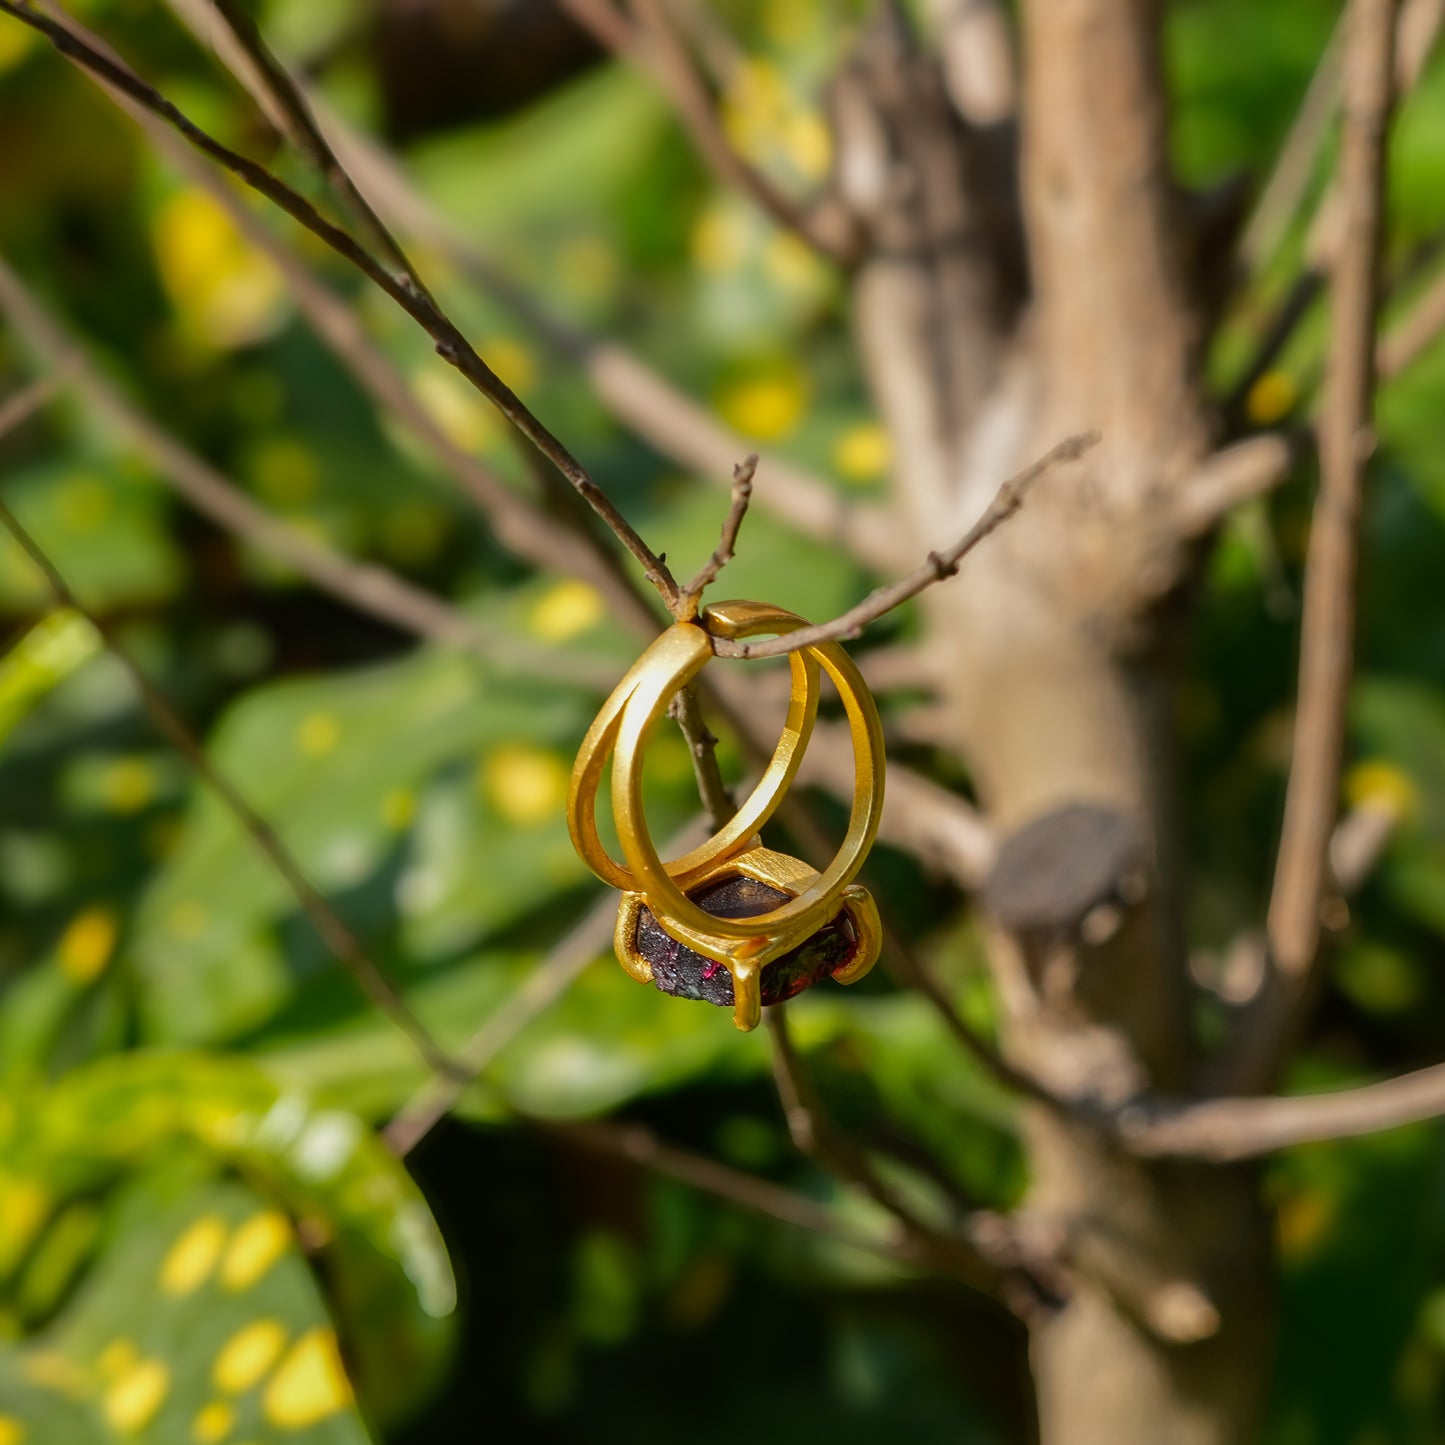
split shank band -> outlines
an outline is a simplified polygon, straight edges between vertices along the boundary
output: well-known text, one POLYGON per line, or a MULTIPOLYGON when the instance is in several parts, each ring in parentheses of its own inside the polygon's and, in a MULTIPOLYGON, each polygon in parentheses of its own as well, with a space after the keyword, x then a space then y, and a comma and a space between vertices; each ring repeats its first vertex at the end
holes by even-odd
POLYGON ((862 975, 876 958, 878 923, 871 897, 853 882, 876 836, 882 803, 884 743, 876 707, 854 663, 836 643, 825 642, 790 653, 791 693, 786 721, 772 757, 752 793, 737 813, 703 844, 675 860, 662 862, 649 832, 642 799, 643 756, 649 731, 663 716, 676 693, 695 678, 713 655, 713 639, 789 633, 807 624, 796 615, 763 603, 736 601, 707 606, 695 622, 674 623, 653 642, 622 679, 589 728, 578 755, 569 790, 568 821, 574 846, 598 877, 624 892, 617 933, 618 959, 635 978, 650 982, 651 968, 635 949, 637 907, 644 903, 670 937, 727 968, 734 981, 735 1020, 743 1029, 756 1025, 760 1011, 758 974, 764 966, 797 946, 846 909, 860 944, 853 960, 835 976, 846 983, 862 975), (796 775, 817 715, 822 671, 833 680, 848 718, 854 754, 855 788, 848 830, 836 856, 823 872, 763 847, 758 833, 776 813, 796 775), (729 874, 753 877, 791 896, 777 908, 750 918, 721 918, 709 914, 688 895, 729 874), (609 756, 614 759, 610 792, 623 863, 605 851, 597 831, 596 798, 609 756))

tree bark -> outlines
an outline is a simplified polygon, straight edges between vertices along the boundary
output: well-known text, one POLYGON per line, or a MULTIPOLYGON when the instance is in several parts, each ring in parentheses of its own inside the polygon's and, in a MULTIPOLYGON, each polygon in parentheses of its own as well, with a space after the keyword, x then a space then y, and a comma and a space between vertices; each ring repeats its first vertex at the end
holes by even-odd
MULTIPOLYGON (((855 311, 864 366, 895 445, 900 522, 923 552, 966 525, 986 504, 996 480, 1071 432, 1097 427, 1104 442, 1084 460, 1042 480, 1017 523, 1001 531, 950 586, 925 594, 926 637, 944 702, 942 736, 965 758, 1001 848, 984 893, 1006 1053, 1056 1089, 1118 1106, 1147 1088, 1187 1093, 1191 1083, 1173 737, 1173 664, 1188 617, 1179 600, 1195 558, 1171 501, 1209 452, 1211 428, 1198 368, 1203 307, 1191 296, 1182 213, 1169 175, 1155 0, 1025 0, 1020 208, 1013 226, 996 223, 1001 198, 969 191, 988 175, 976 152, 999 136, 929 112, 937 87, 909 77, 910 127, 899 128, 887 86, 855 66, 839 99, 840 172, 872 179, 849 196, 875 246, 855 276, 855 311), (1004 246, 1023 232, 1030 294, 1017 294, 1004 246), (945 201, 936 194, 944 176, 959 190, 945 201), (986 294, 1007 304, 960 304, 986 294)), ((1032 1183, 1025 1211, 1063 1237, 1072 1290, 1062 1308, 1033 1324, 1031 1349, 1043 1445, 1232 1445, 1251 1438, 1262 1416, 1270 1373, 1273 1308, 1269 1230, 1253 1170, 1127 1159, 1092 1131, 1031 1105, 1023 1122, 1032 1183)))

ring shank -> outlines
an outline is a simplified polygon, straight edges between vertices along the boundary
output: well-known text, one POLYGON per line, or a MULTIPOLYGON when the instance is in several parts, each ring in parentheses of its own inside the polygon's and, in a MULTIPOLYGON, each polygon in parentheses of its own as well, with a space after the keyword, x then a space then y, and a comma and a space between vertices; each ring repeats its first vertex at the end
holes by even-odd
MULTIPOLYGON (((569 786, 568 825, 574 847, 597 876, 619 891, 634 891, 639 886, 632 868, 613 859, 602 845, 596 822, 596 799, 605 765, 617 747, 620 728, 634 696, 648 679, 669 679, 668 700, 699 673, 712 654, 712 639, 705 627, 692 623, 678 623, 659 636, 628 671, 589 727, 577 756, 569 786)), ((788 713, 775 751, 751 795, 735 815, 705 842, 674 861, 659 865, 683 889, 691 889, 719 860, 739 854, 775 814, 795 776, 817 716, 820 675, 819 663, 812 655, 790 654, 791 687, 788 713)), ((755 631, 802 625, 792 614, 760 603, 724 604, 742 610, 755 631)))
MULTIPOLYGON (((876 836, 882 805, 883 744, 881 722, 862 676, 838 643, 826 642, 800 650, 833 679, 848 717, 855 758, 855 791, 847 833, 835 858, 806 891, 768 913, 742 919, 722 919, 709 914, 685 895, 683 882, 659 858, 649 833, 642 802, 642 755, 646 732, 665 712, 673 696, 696 671, 651 669, 639 679, 622 713, 615 744, 612 795, 620 842, 637 890, 647 895, 660 924, 679 941, 718 961, 765 960, 778 956, 831 919, 841 905, 842 890, 854 879, 876 836)), ((746 603, 716 605, 705 612, 710 628, 728 637, 743 637, 767 631, 782 634, 806 625, 803 619, 777 609, 746 603)))

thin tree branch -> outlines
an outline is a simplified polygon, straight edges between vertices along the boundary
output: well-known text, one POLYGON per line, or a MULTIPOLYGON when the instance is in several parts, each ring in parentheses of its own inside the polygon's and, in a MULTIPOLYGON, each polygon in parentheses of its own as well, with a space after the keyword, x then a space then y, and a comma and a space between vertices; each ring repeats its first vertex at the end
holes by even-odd
POLYGON ((684 605, 690 603, 690 611, 684 611, 683 619, 696 615, 702 595, 734 557, 737 539, 753 495, 753 480, 759 461, 757 454, 751 454, 734 468, 734 479, 729 510, 723 523, 719 544, 703 568, 682 590, 684 605))
POLYGON ((1266 434, 1242 440, 1211 455, 1171 496, 1181 536, 1198 537, 1217 525, 1228 513, 1244 503, 1264 495, 1286 479, 1299 451, 1297 440, 1283 434, 1266 434))
POLYGON ((206 755, 203 747, 104 620, 86 607, 25 527, 4 502, 0 500, 0 525, 4 526, 44 576, 56 600, 88 620, 129 675, 151 719, 236 819, 237 823, 285 881, 321 941, 375 1005, 411 1042, 429 1069, 440 1075, 452 1076, 456 1066, 387 979, 345 923, 309 879, 275 831, 206 755))
POLYGON ((713 651, 719 656, 752 658, 778 656, 823 642, 856 637, 871 623, 938 582, 955 575, 964 556, 1018 511, 1033 483, 1053 466, 1075 460, 1099 441, 1099 433, 1084 433, 1059 443, 1032 465, 1003 484, 978 521, 949 550, 930 553, 927 561, 906 578, 875 590, 866 599, 832 621, 797 630, 775 639, 759 642, 717 642, 713 651))
POLYGON ((1010 1222, 983 1211, 965 1213, 957 1232, 941 1230, 922 1220, 873 1166, 863 1149, 828 1118, 792 1041, 786 1018, 786 1005, 780 1003, 765 1010, 773 1046, 774 1077, 790 1136, 800 1152, 855 1188, 896 1219, 916 1253, 935 1272, 997 1295, 1024 1320, 1051 1306, 1058 1296, 1056 1261, 1036 1254, 1010 1222))
POLYGON ((1377 348, 1376 357, 1377 372, 1381 379, 1393 379, 1412 365, 1434 346, 1445 332, 1445 271, 1443 271, 1415 301, 1405 316, 1389 329, 1377 348))
MULTIPOLYGON (((256 27, 228 0, 214 0, 229 21, 228 47, 239 75, 267 115, 279 121, 283 132, 311 162, 380 247, 415 282, 415 274, 401 247, 367 202, 321 132, 302 89, 269 50, 256 27)), ((465 477, 471 464, 425 414, 410 392, 384 361, 364 346, 340 348, 339 353, 349 368, 363 362, 359 377, 382 405, 389 404, 406 416, 465 477)), ((701 798, 711 813, 730 801, 715 756, 716 740, 704 723, 697 685, 688 685, 676 700, 675 716, 689 746, 701 798)), ((585 518, 572 518, 582 544, 582 575, 595 576, 607 596, 621 592, 622 611, 637 617, 639 606, 645 627, 652 622, 626 577, 617 572, 612 554, 596 547, 585 518)), ((669 575, 664 598, 675 617, 688 616, 695 604, 682 597, 669 575)), ((544 539, 531 555, 545 563, 561 538, 545 519, 540 526, 544 539)), ((551 473, 543 468, 539 479, 545 490, 550 490, 551 473)), ((519 510, 510 495, 504 513, 510 515, 519 510)), ((289 270, 296 265, 288 255, 276 257, 289 270)), ((535 528, 520 529, 530 542, 535 528)), ((570 494, 561 499, 566 514, 570 494)), ((423 298, 436 310, 434 301, 423 292, 423 298)))
POLYGON ((234 0, 210 0, 216 11, 222 16, 239 50, 246 56, 273 105, 267 108, 268 118, 282 118, 283 132, 294 148, 311 163, 356 222, 373 251, 418 285, 413 264, 329 147, 300 88, 267 45, 252 16, 234 0))
POLYGON ((21 391, 9 397, 0 406, 0 440, 2 440, 38 413, 58 395, 61 388, 59 375, 55 374, 35 381, 21 391))
MULTIPOLYGON (((1225 406, 1226 414, 1237 418, 1244 410, 1251 387, 1270 369, 1322 293, 1343 243, 1349 206, 1342 193, 1340 176, 1335 176, 1318 202, 1305 241, 1305 269, 1296 277, 1286 297, 1275 312, 1255 354, 1231 392, 1225 406)), ((1394 103, 1399 104, 1415 89, 1445 21, 1445 0, 1404 0, 1398 4, 1395 24, 1394 103)), ((1319 98, 1323 113, 1310 118, 1310 126, 1326 127, 1334 108, 1337 77, 1329 79, 1330 94, 1319 98)), ((1347 11, 1320 67, 1338 69, 1341 40, 1347 21, 1347 11)), ((1290 205, 1297 204, 1309 176, 1307 165, 1298 193, 1294 195, 1290 205)), ((1261 261, 1279 237, 1275 236, 1254 258, 1261 261)))
POLYGON ((24 0, 0 0, 0 9, 43 35, 69 61, 114 86, 167 124, 190 143, 275 204, 375 284, 428 333, 439 355, 453 366, 482 394, 551 462, 626 547, 671 609, 678 589, 670 572, 573 456, 486 364, 450 319, 439 311, 413 273, 393 273, 343 230, 324 218, 311 203, 259 164, 221 144, 121 61, 102 53, 68 25, 32 9, 24 0))
MULTIPOLYGON (((586 334, 547 311, 541 302, 507 278, 470 238, 437 212, 392 157, 327 108, 318 97, 302 92, 330 135, 333 149, 391 219, 425 242, 507 308, 549 348, 581 368, 600 399, 618 419, 665 456, 710 478, 730 477, 735 458, 747 450, 747 441, 724 426, 705 408, 622 347, 586 334)), ((898 561, 883 507, 846 502, 829 482, 781 458, 763 456, 769 484, 761 500, 768 509, 802 534, 845 548, 866 565, 892 568, 898 561)), ((214 38, 218 54, 269 115, 271 99, 255 68, 225 30, 214 38)), ((171 7, 198 38, 206 38, 207 0, 169 0, 171 7)))
POLYGON ((1239 249, 1240 267, 1251 274, 1273 253, 1308 190, 1316 159, 1332 119, 1338 94, 1344 23, 1341 19, 1328 40, 1275 164, 1242 234, 1239 249))
MULTIPOLYGON (((490 1016, 456 1054, 457 1070, 449 1077, 431 1077, 397 1113, 382 1133, 393 1153, 404 1157, 455 1107, 467 1089, 528 1024, 558 1000, 593 962, 609 949, 617 910, 617 898, 610 890, 600 896, 518 989, 490 1016)), ((707 834, 699 823, 692 823, 670 839, 664 853, 676 856, 703 842, 707 834)))
POLYGON ((661 0, 632 0, 632 19, 628 20, 610 0, 562 0, 567 11, 602 44, 649 73, 668 98, 701 157, 722 183, 744 194, 781 225, 797 234, 819 253, 846 265, 855 257, 856 237, 843 227, 843 213, 811 213, 796 204, 765 175, 739 156, 720 124, 716 104, 661 0))
MULTIPOLYGON (((381 409, 402 421, 438 459, 448 476, 479 507, 504 545, 538 567, 571 573, 593 584, 621 616, 648 631, 653 625, 652 611, 640 600, 614 554, 584 527, 573 535, 505 483, 490 467, 455 443, 421 403, 398 369, 370 339, 354 310, 317 277, 226 181, 225 175, 186 144, 174 131, 126 94, 95 76, 89 77, 142 128, 158 151, 215 200, 244 237, 281 270, 292 296, 315 334, 381 409)), ((219 38, 229 43, 241 78, 255 77, 253 94, 263 108, 277 103, 230 31, 222 28, 219 38)), ((73 32, 101 53, 116 58, 99 38, 72 21, 73 32)), ((548 480, 557 475, 544 463, 539 470, 548 480)), ((570 499, 576 496, 564 482, 558 484, 570 499)))
POLYGON ((1333 325, 1320 424, 1321 478, 1307 557, 1299 687, 1291 770, 1267 928, 1275 970, 1299 992, 1315 961, 1320 933, 1320 906, 1328 876, 1329 839, 1335 825, 1348 693, 1352 671, 1360 521, 1367 461, 1373 449, 1372 418, 1377 285, 1383 222, 1383 168, 1392 89, 1396 0, 1352 0, 1339 186, 1347 208, 1348 226, 1332 279, 1333 325))
POLYGON ((1224 1098, 1181 1104, 1156 1103, 1124 1110, 1114 1125, 1120 1142, 1132 1152, 1145 1157, 1187 1157, 1223 1163, 1249 1158, 1296 1145, 1372 1134, 1445 1115, 1445 1064, 1439 1064, 1391 1079, 1335 1092, 1295 1096, 1224 1098))
POLYGON ((432 1076, 383 1129, 383 1141, 399 1158, 409 1154, 456 1105, 467 1090, 523 1028, 555 1002, 609 948, 618 902, 610 891, 594 903, 520 988, 516 989, 456 1053, 456 1069, 450 1076, 432 1076))
POLYGON ((570 1123, 530 1120, 539 1130, 587 1149, 616 1157, 736 1205, 744 1209, 841 1242, 913 1268, 927 1268, 910 1241, 899 1233, 877 1237, 845 1224, 833 1211, 801 1194, 662 1141, 653 1132, 638 1124, 601 1121, 570 1123))
POLYGON ((229 480, 138 409, 46 311, 21 280, 0 257, 0 310, 54 370, 57 386, 62 379, 129 438, 167 484, 220 527, 292 567, 318 589, 404 632, 466 649, 484 660, 527 674, 582 683, 605 689, 610 675, 586 658, 539 651, 500 631, 490 629, 381 566, 355 561, 256 504, 229 480))
MULTIPOLYGON (((570 504, 578 502, 578 493, 558 480, 563 515, 574 525, 575 537, 508 489, 486 467, 455 445, 428 414, 388 360, 369 341, 353 312, 308 271, 244 205, 212 169, 196 162, 191 151, 128 94, 98 78, 97 82, 133 115, 159 145, 222 205, 245 236, 265 251, 286 275, 298 302, 319 335, 382 408, 392 410, 415 430, 491 517, 499 537, 521 555, 543 567, 558 566, 594 583, 621 617, 648 634, 655 626, 652 614, 613 552, 594 535, 587 518, 573 515, 570 504)), ((690 709, 678 718, 692 754, 704 802, 711 806, 726 793, 712 749, 715 740, 703 724, 694 687, 690 689, 690 709)), ((264 105, 276 110, 283 104, 258 74, 256 62, 228 30, 241 78, 249 77, 264 105)), ((122 64, 100 41, 77 26, 73 28, 78 39, 117 66, 122 64)), ((541 481, 550 491, 553 473, 541 466, 541 481)), ((670 608, 679 607, 675 584, 670 583, 670 608)))

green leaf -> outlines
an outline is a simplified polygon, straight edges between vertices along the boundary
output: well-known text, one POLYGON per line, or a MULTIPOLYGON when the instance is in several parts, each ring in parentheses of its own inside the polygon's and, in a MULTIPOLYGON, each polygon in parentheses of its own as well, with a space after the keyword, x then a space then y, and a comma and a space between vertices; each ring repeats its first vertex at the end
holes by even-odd
POLYGON ((51 614, 33 627, 0 660, 0 744, 47 693, 79 669, 102 648, 102 641, 91 623, 71 610, 60 610, 51 614))
POLYGON ((183 1147, 242 1174, 318 1244, 353 1355, 374 1407, 390 1414, 415 1397, 445 1354, 456 1292, 443 1242, 420 1194, 403 1167, 354 1114, 316 1106, 247 1059, 169 1052, 118 1054, 73 1072, 46 1090, 10 1099, 0 1128, 0 1282, 26 1260, 61 1201, 94 1194, 183 1147))
MULTIPOLYGON (((182 576, 182 561, 164 530, 165 500, 157 487, 114 459, 85 458, 37 465, 6 479, 8 501, 65 577, 83 579, 86 602, 95 607, 162 601, 173 594, 182 576)), ((26 611, 50 599, 48 585, 13 539, 0 538, 0 611, 26 611)))
MULTIPOLYGON (((210 744, 211 757, 277 831, 316 886, 332 896, 350 893, 372 918, 396 925, 402 956, 419 964, 452 954, 522 916, 586 874, 570 848, 561 809, 572 746, 590 717, 592 701, 552 688, 490 677, 464 656, 427 649, 399 663, 257 690, 224 717, 210 744)), ((130 952, 143 982, 142 1010, 149 1036, 159 1041, 212 1042, 261 1025, 290 999, 302 975, 332 966, 306 930, 294 940, 277 932, 297 907, 284 880, 217 798, 198 795, 174 855, 148 891, 138 913, 130 952)))
POLYGON ((291 1232, 254 1192, 235 1182, 194 1190, 160 1210, 142 1190, 127 1200, 107 1252, 73 1303, 36 1347, 13 1353, 0 1369, 0 1409, 41 1440, 77 1445, 124 1440, 139 1445, 281 1436, 300 1445, 364 1445, 373 1438, 363 1422, 315 1279, 291 1232), (66 1409, 66 1434, 56 1433, 56 1406, 66 1409))

